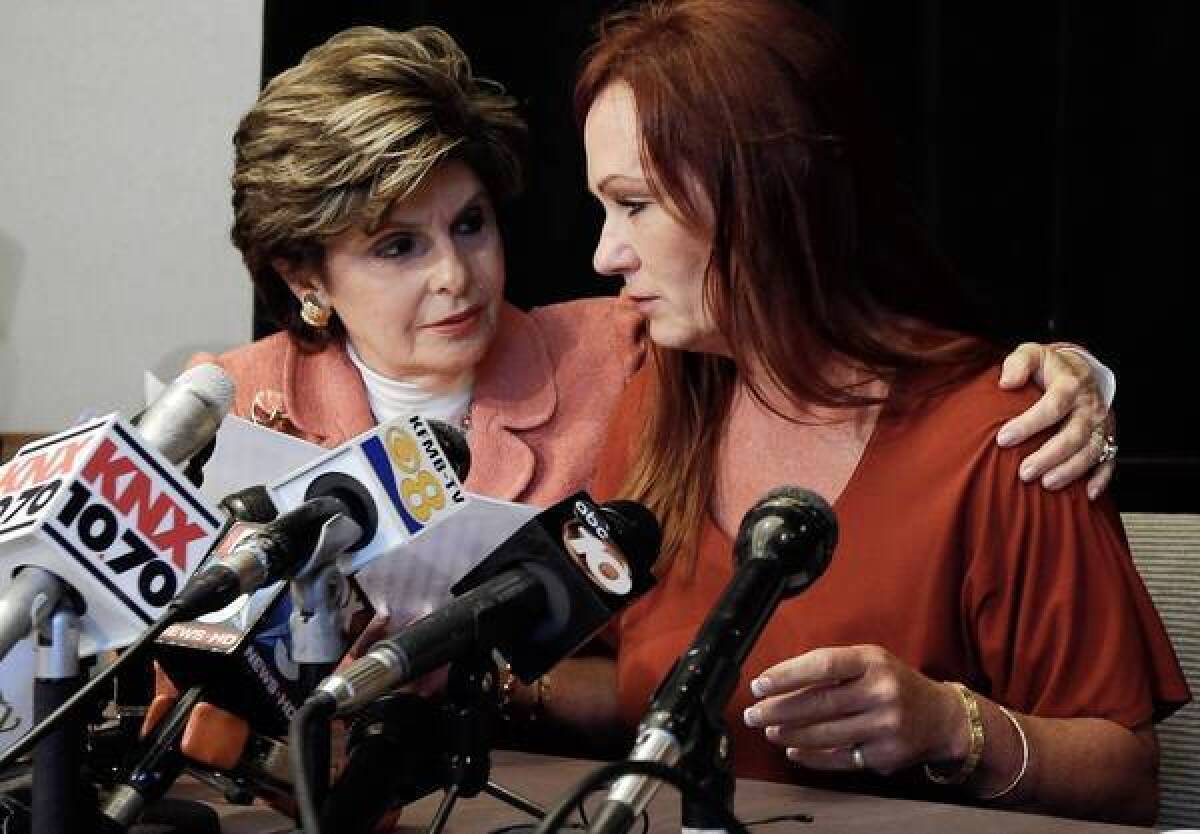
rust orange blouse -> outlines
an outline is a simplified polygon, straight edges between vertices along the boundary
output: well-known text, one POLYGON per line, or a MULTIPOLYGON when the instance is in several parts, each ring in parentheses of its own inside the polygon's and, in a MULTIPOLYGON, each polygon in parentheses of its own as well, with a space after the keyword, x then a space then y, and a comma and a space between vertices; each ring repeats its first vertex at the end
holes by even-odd
MULTIPOLYGON (((1036 393, 1000 391, 996 366, 902 416, 885 407, 855 471, 835 505, 841 537, 828 572, 805 592, 781 605, 748 658, 725 718, 733 735, 736 773, 750 778, 830 784, 829 778, 801 771, 740 718, 753 699, 748 683, 764 668, 815 647, 860 644, 880 644, 932 679, 957 681, 1021 712, 1050 717, 1100 716, 1131 728, 1162 718, 1190 699, 1189 690, 1160 620, 1133 565, 1116 509, 1109 498, 1089 503, 1081 480, 1059 493, 1022 483, 1016 474, 1020 460, 1041 441, 1003 450, 993 440, 1001 423, 1029 407, 1036 393)), ((732 542, 709 517, 703 528, 694 572, 675 569, 622 617, 616 629, 618 690, 623 720, 635 726, 660 680, 691 640, 732 574, 732 542)), ((615 498, 628 467, 631 444, 644 428, 644 399, 653 388, 650 367, 637 374, 621 402, 597 473, 596 498, 615 498)), ((747 450, 751 457, 771 450, 747 450)))

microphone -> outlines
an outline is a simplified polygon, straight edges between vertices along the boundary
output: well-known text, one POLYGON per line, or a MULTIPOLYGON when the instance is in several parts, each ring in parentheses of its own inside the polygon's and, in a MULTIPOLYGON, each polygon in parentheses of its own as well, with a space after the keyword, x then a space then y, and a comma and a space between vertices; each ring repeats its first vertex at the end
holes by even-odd
POLYGON ((320 684, 308 703, 325 701, 337 715, 353 711, 397 687, 462 656, 495 648, 508 660, 517 676, 529 683, 591 638, 617 613, 654 584, 650 569, 661 543, 658 523, 646 508, 631 501, 598 506, 582 491, 546 510, 527 523, 451 589, 457 598, 373 647, 367 654, 320 684))
MULTIPOLYGON (((804 489, 784 485, 769 492, 744 515, 734 545, 735 573, 688 648, 659 687, 639 727, 636 743, 628 759, 674 766, 691 751, 710 716, 719 716, 728 702, 745 660, 780 601, 807 589, 828 568, 837 540, 837 524, 833 511, 821 496, 804 489)), ((660 782, 645 775, 626 775, 617 780, 593 819, 590 834, 615 834, 628 831, 653 797, 660 782)))
POLYGON ((221 367, 207 362, 193 367, 180 374, 133 422, 142 437, 172 463, 179 464, 189 460, 210 443, 233 402, 234 383, 221 367))
POLYGON ((265 523, 273 520, 278 516, 279 512, 264 485, 254 485, 224 496, 218 503, 218 507, 226 514, 230 527, 237 522, 265 523))
POLYGON ((346 573, 353 572, 430 526, 434 513, 445 508, 445 490, 449 487, 459 506, 466 501, 459 481, 470 467, 470 453, 462 434, 444 423, 413 415, 381 426, 358 437, 273 486, 264 488, 265 493, 244 491, 226 499, 238 505, 251 500, 274 507, 303 492, 303 502, 242 541, 224 558, 211 560, 193 576, 174 604, 189 618, 221 608, 241 596, 278 580, 293 578, 320 553, 337 555, 343 552, 368 550, 369 554, 347 565, 346 573), (366 471, 360 468, 358 477, 334 467, 334 462, 352 467, 364 457, 369 465, 366 471), (407 528, 408 536, 398 534, 395 520, 416 522, 407 528), (443 477, 440 483, 431 474, 432 470, 443 477))
POLYGON ((138 746, 138 758, 122 781, 117 784, 101 807, 98 819, 100 830, 106 834, 126 831, 141 815, 147 804, 162 797, 186 765, 177 745, 185 729, 188 716, 201 697, 201 688, 195 687, 182 695, 163 720, 138 746))
POLYGON ((191 618, 217 610, 231 603, 239 597, 277 581, 293 577, 318 555, 328 553, 339 554, 361 539, 367 522, 361 505, 345 502, 331 494, 310 499, 241 539, 224 558, 212 559, 196 572, 170 606, 178 610, 180 619, 191 618))
MULTIPOLYGON (((252 726, 255 732, 282 733, 299 705, 311 693, 313 684, 302 681, 288 625, 295 606, 282 584, 265 588, 216 614, 169 627, 159 639, 156 656, 173 683, 185 687, 205 683, 205 698, 221 709, 194 709, 182 744, 188 756, 213 766, 227 767, 240 759, 252 726), (207 742, 200 750, 188 741, 218 738, 229 741, 215 746, 207 742), (238 722, 240 732, 231 732, 230 722, 238 722)), ((359 436, 272 485, 244 490, 222 500, 221 505, 243 520, 267 521, 263 509, 287 508, 318 496, 342 500, 366 535, 373 529, 373 538, 362 546, 372 548, 375 555, 365 559, 360 551, 351 553, 355 564, 342 566, 349 573, 377 558, 398 555, 412 536, 397 518, 389 482, 401 493, 405 477, 430 491, 434 480, 449 495, 465 500, 460 484, 469 474, 470 452, 463 432, 441 421, 404 417, 359 436)), ((354 578, 349 579, 339 615, 346 635, 352 638, 363 631, 375 611, 354 578)), ((211 560, 214 571, 226 570, 226 582, 238 573, 227 560, 248 530, 234 526, 211 560)), ((450 513, 431 507, 423 530, 446 519, 450 513)))
POLYGON ((34 614, 52 581, 63 583, 58 595, 69 597, 82 614, 80 652, 85 656, 125 646, 162 613, 182 582, 203 558, 218 526, 216 514, 172 466, 210 441, 232 398, 232 383, 219 367, 202 364, 184 373, 143 413, 141 432, 115 414, 88 422, 22 448, 0 473, 0 574, 30 574, 0 596, 0 657, 10 649, 14 636, 32 631, 34 614))
POLYGON ((344 502, 362 528, 360 537, 350 545, 342 567, 344 573, 354 573, 380 557, 390 554, 417 535, 452 516, 468 500, 462 484, 470 467, 470 454, 460 432, 439 421, 428 421, 418 415, 407 415, 379 425, 273 483, 267 485, 268 494, 279 508, 295 507, 310 499, 330 495, 344 502))

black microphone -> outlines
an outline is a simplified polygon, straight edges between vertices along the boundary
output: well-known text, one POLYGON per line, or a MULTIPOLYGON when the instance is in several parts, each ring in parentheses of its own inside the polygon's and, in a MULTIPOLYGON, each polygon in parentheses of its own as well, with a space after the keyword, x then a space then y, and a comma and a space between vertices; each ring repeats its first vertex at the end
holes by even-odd
MULTIPOLYGON (((311 692, 316 681, 305 681, 288 634, 293 602, 286 590, 268 585, 239 609, 226 607, 224 619, 209 617, 172 626, 159 638, 158 659, 170 678, 179 686, 205 684, 207 700, 246 721, 254 733, 285 734, 291 715, 311 692)), ((345 503, 351 517, 365 532, 350 546, 351 550, 367 536, 383 544, 380 555, 402 558, 406 540, 379 529, 378 521, 388 514, 389 498, 375 481, 343 472, 343 459, 334 458, 283 480, 297 480, 301 489, 277 496, 285 510, 295 501, 332 498, 345 503)), ((233 520, 260 524, 275 519, 278 510, 270 488, 259 485, 228 495, 219 504, 231 520, 210 557, 212 568, 203 581, 216 587, 210 605, 222 601, 231 586, 240 586, 238 571, 230 562, 234 552, 250 534, 233 520)), ((432 459, 448 464, 459 481, 466 479, 472 462, 464 433, 446 423, 429 419, 425 423, 442 451, 432 459)), ((373 608, 358 584, 350 577, 341 609, 342 628, 350 639, 359 634, 371 618, 373 608)), ((188 727, 188 737, 210 737, 207 711, 196 711, 188 727)), ((227 762, 254 755, 231 738, 229 746, 211 754, 227 762)), ((338 448, 357 456, 361 436, 338 448)), ((303 567, 303 563, 288 572, 290 577, 303 567)))
POLYGON ((203 695, 200 687, 194 687, 182 695, 167 715, 146 738, 139 741, 135 762, 123 779, 115 787, 100 809, 99 828, 102 832, 124 832, 137 821, 148 804, 161 798, 186 766, 179 748, 179 740, 185 730, 190 712, 203 695))
POLYGON ((265 523, 273 520, 280 514, 265 486, 260 484, 242 489, 224 496, 217 505, 226 515, 231 522, 240 521, 254 523, 265 523))
POLYGON ((588 641, 616 614, 655 583, 650 570, 660 543, 659 526, 650 511, 631 501, 598 506, 582 491, 537 515, 451 589, 457 597, 442 608, 409 625, 393 637, 380 642, 343 671, 326 679, 308 701, 325 701, 340 713, 351 712, 405 683, 469 653, 498 649, 521 679, 529 683, 588 641))
MULTIPOLYGON (((785 485, 769 492, 744 515, 734 546, 735 572, 693 641, 655 693, 650 706, 638 728, 638 738, 628 760, 675 765, 691 750, 707 716, 721 715, 739 678, 742 665, 780 601, 805 589, 824 573, 830 562, 837 540, 837 522, 832 510, 823 498, 811 491, 785 485)), ((615 834, 628 831, 655 794, 660 782, 645 775, 627 775, 616 781, 588 830, 594 834, 615 834)))
POLYGON ((436 419, 428 419, 427 422, 451 467, 460 481, 465 481, 469 475, 472 459, 468 443, 465 433, 459 429, 443 421, 436 419))
POLYGON ((401 808, 447 786, 453 779, 447 753, 449 727, 445 710, 432 701, 415 695, 401 693, 386 696, 373 702, 354 717, 347 732, 345 763, 336 782, 331 788, 322 806, 322 818, 329 823, 322 828, 349 834, 372 831, 381 817, 391 809, 401 808))
POLYGON ((171 604, 176 613, 176 621, 194 617, 220 609, 240 596, 279 580, 293 577, 320 550, 345 550, 361 537, 366 522, 360 523, 360 507, 330 494, 310 499, 242 539, 225 558, 209 560, 198 570, 171 604))

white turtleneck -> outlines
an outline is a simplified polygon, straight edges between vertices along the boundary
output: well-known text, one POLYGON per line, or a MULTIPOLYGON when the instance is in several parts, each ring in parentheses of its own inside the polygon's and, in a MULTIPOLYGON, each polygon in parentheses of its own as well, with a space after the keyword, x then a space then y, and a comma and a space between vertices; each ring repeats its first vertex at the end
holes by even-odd
POLYGON ((438 419, 456 427, 461 427, 471 404, 473 389, 473 378, 468 375, 460 387, 445 393, 433 393, 412 383, 385 376, 368 367, 358 354, 348 339, 345 346, 349 357, 360 373, 365 385, 369 405, 377 421, 382 423, 404 413, 417 413, 427 418, 438 419))

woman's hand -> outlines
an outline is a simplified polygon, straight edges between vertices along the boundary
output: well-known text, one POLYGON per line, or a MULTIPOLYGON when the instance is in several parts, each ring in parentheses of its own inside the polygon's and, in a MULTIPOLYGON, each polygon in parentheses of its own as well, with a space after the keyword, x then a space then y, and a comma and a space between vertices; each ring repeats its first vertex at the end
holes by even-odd
POLYGON ((1005 424, 998 433, 997 441, 1002 447, 1016 445, 1041 431, 1057 424, 1059 430, 1037 450, 1022 461, 1019 475, 1025 482, 1039 477, 1046 489, 1060 489, 1094 469, 1087 485, 1088 496, 1094 499, 1105 489, 1115 469, 1114 454, 1115 418, 1101 393, 1099 385, 1087 361, 1074 351, 1025 342, 1006 358, 1002 368, 1000 387, 1008 389, 1020 388, 1032 380, 1044 390, 1042 397, 1027 411, 1005 424), (1109 444, 1113 447, 1110 455, 1104 453, 1109 444))
POLYGON ((958 696, 948 685, 929 680, 879 646, 865 645, 817 649, 765 669, 752 683, 752 692, 762 700, 745 711, 744 722, 752 728, 765 728, 766 740, 785 748, 789 759, 810 769, 850 771, 865 768, 885 774, 917 763, 961 759, 967 754, 966 714, 958 696))

